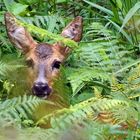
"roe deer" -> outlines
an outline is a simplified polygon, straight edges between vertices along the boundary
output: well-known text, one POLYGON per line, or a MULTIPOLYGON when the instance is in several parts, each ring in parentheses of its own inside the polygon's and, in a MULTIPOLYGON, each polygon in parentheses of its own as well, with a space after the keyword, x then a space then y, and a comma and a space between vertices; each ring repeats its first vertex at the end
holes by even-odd
MULTIPOLYGON (((59 42, 52 45, 53 44, 43 43, 39 43, 34 40, 30 34, 25 28, 20 25, 16 23, 16 19, 15 18, 12 14, 7 12, 6 14, 5 12, 5 24, 7 29, 7 33, 11 42, 19 49, 21 49, 25 56, 28 66, 28 76, 30 84, 33 94, 39 97, 45 98, 52 93, 52 91, 53 79, 57 77, 58 75, 60 66, 64 61, 68 54, 69 54, 70 50, 68 47, 63 45, 63 43, 59 42)), ((82 17, 78 16, 70 23, 64 29, 61 34, 64 37, 69 38, 77 42, 81 41, 82 33, 82 17)))

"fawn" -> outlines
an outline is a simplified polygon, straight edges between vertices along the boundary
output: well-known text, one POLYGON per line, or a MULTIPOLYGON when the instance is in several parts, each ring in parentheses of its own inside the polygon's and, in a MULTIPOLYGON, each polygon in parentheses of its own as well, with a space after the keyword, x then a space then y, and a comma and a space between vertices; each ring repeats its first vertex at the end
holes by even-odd
MULTIPOLYGON (((59 74, 59 70, 60 66, 64 61, 68 55, 71 51, 71 49, 70 49, 61 42, 58 42, 54 44, 43 43, 39 43, 33 39, 29 32, 23 27, 21 25, 17 24, 15 18, 12 14, 7 12, 6 14, 5 12, 5 23, 7 31, 8 36, 11 42, 16 48, 21 49, 25 56, 28 67, 28 77, 30 86, 34 95, 35 95, 42 98, 46 98, 51 94, 53 90, 52 87, 53 83, 53 79, 57 77, 59 74)), ((77 42, 81 41, 82 35, 82 17, 78 16, 76 18, 65 27, 61 34, 61 36, 71 39, 77 42)))

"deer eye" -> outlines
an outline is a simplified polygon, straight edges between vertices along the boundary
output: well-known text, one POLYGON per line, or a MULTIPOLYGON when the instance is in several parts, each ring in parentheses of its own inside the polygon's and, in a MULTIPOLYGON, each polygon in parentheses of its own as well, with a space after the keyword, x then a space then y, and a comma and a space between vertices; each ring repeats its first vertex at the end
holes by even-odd
POLYGON ((78 24, 75 24, 75 25, 76 30, 79 26, 78 24))
POLYGON ((55 69, 59 69, 61 64, 61 62, 59 61, 54 61, 52 67, 52 69, 57 68, 55 69))
POLYGON ((32 59, 27 59, 26 61, 26 65, 29 67, 33 67, 34 63, 32 59))

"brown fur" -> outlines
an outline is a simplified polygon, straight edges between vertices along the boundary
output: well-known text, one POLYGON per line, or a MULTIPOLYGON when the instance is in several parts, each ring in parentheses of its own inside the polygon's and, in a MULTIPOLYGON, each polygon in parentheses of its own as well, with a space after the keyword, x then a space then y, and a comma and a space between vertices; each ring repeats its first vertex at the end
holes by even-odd
POLYGON ((38 46, 34 48, 27 53, 26 56, 27 59, 25 60, 33 60, 34 64, 34 67, 28 68, 28 72, 29 78, 28 77, 31 87, 33 84, 33 83, 37 77, 37 65, 41 63, 45 64, 46 66, 46 78, 50 87, 52 87, 53 81, 53 79, 57 77, 59 70, 55 69, 57 70, 52 70, 52 65, 55 60, 57 60, 61 62, 62 64, 63 60, 64 62, 65 56, 60 53, 54 48, 53 47, 52 45, 46 46, 48 45, 44 44, 43 45, 42 47, 41 45, 43 44, 38 44, 41 46, 36 45, 38 46))
MULTIPOLYGON (((59 68, 57 68, 53 69, 53 64, 57 61, 61 63, 63 63, 65 59, 69 52, 70 52, 68 47, 61 47, 64 45, 60 42, 52 45, 51 44, 43 43, 38 43, 34 40, 33 39, 29 32, 23 27, 20 25, 16 23, 16 19, 15 18, 12 14, 8 13, 6 13, 5 16, 5 21, 8 35, 10 39, 10 40, 17 48, 22 50, 25 55, 28 66, 29 64, 28 73, 28 81, 31 87, 32 87, 34 83, 38 77, 39 70, 39 66, 42 65, 45 73, 43 77, 47 82, 49 87, 52 87, 53 83, 53 79, 57 77, 59 72, 59 68)), ((82 17, 78 16, 80 17, 77 17, 63 30, 61 35, 65 37, 69 38, 75 41, 80 41, 82 36, 82 17)))

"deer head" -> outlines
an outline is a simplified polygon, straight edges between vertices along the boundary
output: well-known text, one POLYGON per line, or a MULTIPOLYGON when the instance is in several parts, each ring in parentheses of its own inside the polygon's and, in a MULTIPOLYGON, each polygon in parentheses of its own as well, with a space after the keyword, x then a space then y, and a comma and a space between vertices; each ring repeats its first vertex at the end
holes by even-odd
MULTIPOLYGON (((64 46, 61 42, 53 44, 43 43, 39 43, 34 40, 30 34, 25 28, 20 25, 16 23, 16 19, 13 15, 9 13, 5 13, 5 22, 7 30, 7 33, 12 44, 23 52, 25 56, 28 67, 28 76, 30 87, 32 88, 33 94, 34 94, 39 97, 45 98, 52 93, 53 89, 52 88, 53 83, 53 79, 57 77, 59 73, 59 70, 60 66, 64 61, 70 51, 69 47, 64 46)), ((69 38, 77 42, 81 41, 82 33, 82 17, 78 16, 65 28, 64 29, 61 34, 64 37, 69 38)))

